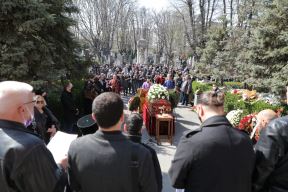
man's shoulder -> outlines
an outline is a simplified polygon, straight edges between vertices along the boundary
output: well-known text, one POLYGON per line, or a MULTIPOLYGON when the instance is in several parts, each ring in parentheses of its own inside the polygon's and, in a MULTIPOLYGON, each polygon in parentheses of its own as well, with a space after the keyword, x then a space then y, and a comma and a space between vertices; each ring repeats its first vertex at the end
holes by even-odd
POLYGON ((285 117, 282 117, 272 120, 268 125, 266 129, 266 131, 269 136, 269 134, 271 135, 279 133, 279 132, 288 133, 288 129, 282 129, 285 128, 288 126, 288 116, 283 116, 285 117))
POLYGON ((133 151, 133 147, 136 151, 137 149, 138 154, 139 154, 144 157, 148 154, 148 155, 152 155, 151 154, 150 150, 152 149, 153 150, 152 148, 149 149, 148 147, 143 145, 139 143, 135 143, 131 141, 128 141, 128 145, 130 145, 133 151))
POLYGON ((46 148, 45 144, 44 144, 43 140, 42 140, 32 133, 22 131, 14 130, 8 130, 4 133, 0 131, 0 144, 2 148, 2 151, 1 155, 9 154, 9 158, 8 155, 7 158, 13 159, 19 163, 23 162, 26 157, 28 156, 35 155, 40 156, 42 155, 37 152, 42 149, 46 148), (4 146, 2 147, 2 146, 4 142, 4 146), (12 151, 14 152, 10 153, 12 151))
POLYGON ((157 157, 157 154, 155 150, 156 149, 154 149, 150 146, 146 144, 142 143, 141 142, 142 146, 144 146, 152 155, 152 156, 156 155, 157 157))
POLYGON ((6 142, 9 143, 10 146, 14 146, 14 147, 22 149, 26 148, 30 148, 36 145, 43 145, 44 143, 38 136, 31 132, 27 131, 17 130, 17 128, 15 129, 11 129, 4 131, 6 132, 1 133, 0 137, 2 141, 7 140, 6 142))
POLYGON ((198 127, 197 127, 191 130, 185 132, 184 135, 183 135, 181 140, 186 141, 191 141, 195 138, 199 137, 200 135, 198 134, 202 132, 202 127, 200 126, 198 127))
POLYGON ((73 141, 72 142, 70 145, 70 149, 78 149, 78 148, 80 149, 84 147, 86 146, 84 145, 89 145, 92 141, 93 134, 89 134, 84 136, 79 137, 73 141))

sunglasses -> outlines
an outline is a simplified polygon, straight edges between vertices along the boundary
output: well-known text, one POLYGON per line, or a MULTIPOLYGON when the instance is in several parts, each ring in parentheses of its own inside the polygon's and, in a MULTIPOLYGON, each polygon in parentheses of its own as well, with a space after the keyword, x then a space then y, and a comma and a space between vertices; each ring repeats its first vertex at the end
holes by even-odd
POLYGON ((36 101, 36 104, 44 104, 44 101, 36 101))

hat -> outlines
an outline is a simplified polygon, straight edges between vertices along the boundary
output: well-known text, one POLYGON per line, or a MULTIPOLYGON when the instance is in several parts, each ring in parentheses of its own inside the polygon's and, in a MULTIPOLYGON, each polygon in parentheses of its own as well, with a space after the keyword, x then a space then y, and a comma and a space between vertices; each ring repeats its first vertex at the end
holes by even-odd
POLYGON ((91 114, 85 116, 80 118, 77 122, 77 127, 79 128, 83 135, 91 134, 92 133, 96 132, 96 131, 98 128, 98 126, 95 120, 93 119, 91 114))

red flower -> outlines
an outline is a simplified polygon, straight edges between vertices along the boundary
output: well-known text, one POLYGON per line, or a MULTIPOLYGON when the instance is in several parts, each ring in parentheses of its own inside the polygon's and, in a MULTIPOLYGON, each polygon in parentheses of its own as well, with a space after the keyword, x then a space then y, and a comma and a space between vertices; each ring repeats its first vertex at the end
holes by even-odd
POLYGON ((254 119, 255 115, 251 114, 249 115, 248 115, 242 118, 240 121, 238 128, 241 130, 243 130, 249 133, 251 133, 253 129, 253 117, 254 119))

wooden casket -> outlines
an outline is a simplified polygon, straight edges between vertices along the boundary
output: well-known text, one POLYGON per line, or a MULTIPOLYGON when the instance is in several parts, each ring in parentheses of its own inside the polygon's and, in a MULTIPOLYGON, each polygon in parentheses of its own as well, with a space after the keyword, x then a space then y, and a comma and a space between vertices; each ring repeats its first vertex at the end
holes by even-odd
MULTIPOLYGON (((166 113, 170 114, 174 117, 172 113, 171 103, 167 100, 162 99, 160 100, 156 100, 152 102, 146 102, 143 106, 143 120, 147 129, 148 133, 151 135, 155 135, 156 123, 156 118, 155 118, 157 114, 166 113)), ((167 129, 161 129, 160 131, 160 135, 167 135, 167 129)), ((175 122, 174 124, 175 119, 173 119, 173 135, 175 132, 175 122)), ((163 124, 160 125, 160 127, 164 127, 167 126, 164 121, 163 124)))

